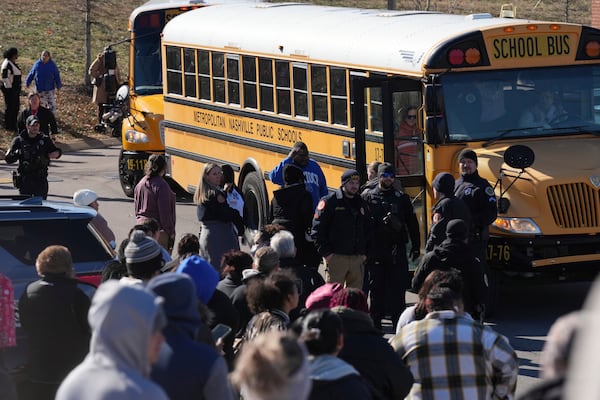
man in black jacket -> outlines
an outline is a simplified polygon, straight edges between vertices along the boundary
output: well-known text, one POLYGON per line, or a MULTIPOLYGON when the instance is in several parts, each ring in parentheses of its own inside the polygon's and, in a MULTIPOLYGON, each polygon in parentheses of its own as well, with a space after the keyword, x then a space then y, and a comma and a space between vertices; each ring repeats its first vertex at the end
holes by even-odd
POLYGON ((464 221, 459 219, 455 219, 448 222, 446 230, 446 239, 423 257, 419 266, 415 272, 412 282, 412 287, 415 292, 419 291, 425 279, 432 271, 437 270, 447 271, 453 268, 459 271, 463 282, 463 299, 465 311, 469 312, 475 319, 479 318, 485 302, 488 289, 486 275, 480 260, 473 252, 467 242, 468 229, 464 221))
POLYGON ((446 239, 446 228, 449 221, 453 219, 460 219, 464 220, 468 227, 471 223, 470 212, 464 201, 455 197, 454 192, 455 180, 451 174, 445 172, 436 175, 432 183, 435 198, 438 200, 434 206, 432 212, 432 221, 428 239, 425 248, 426 251, 430 251, 446 239))
POLYGON ((409 196, 394 188, 395 173, 393 165, 389 163, 384 163, 379 166, 378 173, 379 185, 363 194, 371 212, 373 229, 368 255, 368 267, 370 275, 371 309, 371 315, 376 327, 381 328, 381 319, 386 315, 390 315, 395 326, 400 315, 405 308, 405 292, 409 286, 408 263, 406 247, 409 237, 411 242, 410 254, 413 260, 417 259, 420 253, 420 236, 418 222, 409 196))
POLYGON ((341 187, 331 194, 321 199, 317 206, 313 220, 312 235, 319 253, 326 261, 325 282, 337 282, 348 287, 362 288, 364 273, 364 263, 366 259, 368 220, 368 210, 366 202, 359 196, 360 178, 357 170, 346 170, 341 177, 341 187))
POLYGON ((24 131, 18 136, 14 138, 8 151, 4 157, 8 165, 19 161, 17 170, 18 176, 14 181, 15 187, 19 189, 19 193, 25 195, 40 196, 46 199, 48 192, 48 167, 51 159, 58 159, 62 155, 62 151, 54 145, 53 141, 39 132, 40 126, 39 120, 36 116, 32 115, 26 119, 26 131, 24 131))

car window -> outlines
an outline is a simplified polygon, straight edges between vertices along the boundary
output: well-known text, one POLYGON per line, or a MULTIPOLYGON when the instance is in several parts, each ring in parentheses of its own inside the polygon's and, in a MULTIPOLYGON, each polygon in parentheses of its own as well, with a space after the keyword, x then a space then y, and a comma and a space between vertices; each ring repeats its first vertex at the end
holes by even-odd
POLYGON ((110 260, 112 257, 88 228, 88 220, 66 220, 32 221, 0 221, 0 246, 24 264, 33 265, 38 254, 46 247, 52 245, 63 245, 70 250, 74 263, 92 262, 100 260, 110 260))

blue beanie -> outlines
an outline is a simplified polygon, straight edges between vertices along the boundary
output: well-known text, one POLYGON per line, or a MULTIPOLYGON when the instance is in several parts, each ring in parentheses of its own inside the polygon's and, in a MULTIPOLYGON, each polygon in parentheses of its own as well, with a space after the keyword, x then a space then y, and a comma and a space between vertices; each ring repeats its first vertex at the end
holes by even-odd
POLYGON ((187 274, 178 274, 169 272, 157 276, 151 279, 147 284, 147 288, 151 290, 158 296, 164 298, 163 308, 167 317, 169 320, 186 321, 193 323, 200 321, 197 306, 197 300, 196 291, 194 283, 187 274))
POLYGON ((213 295, 219 281, 219 275, 215 268, 203 258, 197 255, 194 255, 183 260, 177 268, 176 273, 184 273, 189 275, 195 284, 197 297, 202 303, 206 305, 213 295))

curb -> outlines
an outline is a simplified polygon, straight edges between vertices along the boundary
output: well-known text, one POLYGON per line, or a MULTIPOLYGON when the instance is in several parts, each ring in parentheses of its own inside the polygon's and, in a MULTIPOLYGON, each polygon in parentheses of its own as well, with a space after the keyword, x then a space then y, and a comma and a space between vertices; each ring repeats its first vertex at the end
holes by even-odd
POLYGON ((85 137, 87 138, 78 139, 65 143, 58 142, 56 145, 58 147, 65 153, 78 151, 87 149, 91 149, 104 148, 114 146, 120 146, 121 142, 120 138, 111 137, 101 138, 85 137))

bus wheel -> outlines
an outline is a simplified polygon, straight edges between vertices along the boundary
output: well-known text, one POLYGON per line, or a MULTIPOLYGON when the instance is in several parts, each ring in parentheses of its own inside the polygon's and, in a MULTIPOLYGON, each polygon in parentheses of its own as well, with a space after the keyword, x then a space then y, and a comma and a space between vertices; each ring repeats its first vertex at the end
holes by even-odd
POLYGON ((257 172, 250 172, 246 177, 242 185, 242 191, 244 198, 244 220, 246 227, 245 238, 248 244, 252 245, 254 241, 254 237, 262 225, 266 224, 267 216, 267 197, 264 188, 264 184, 257 172))
POLYGON ((126 161, 123 156, 123 151, 122 149, 119 158, 119 180, 123 191, 126 196, 131 198, 134 196, 135 180, 132 175, 127 173, 126 168, 126 161))

